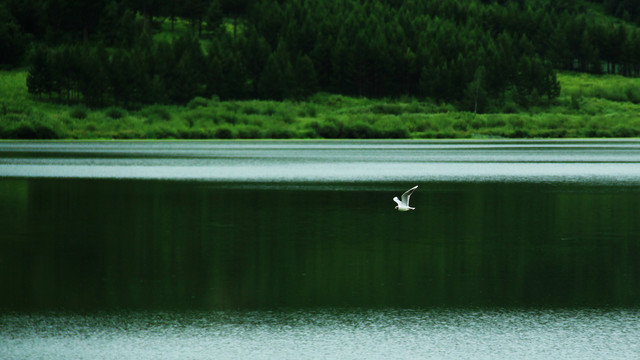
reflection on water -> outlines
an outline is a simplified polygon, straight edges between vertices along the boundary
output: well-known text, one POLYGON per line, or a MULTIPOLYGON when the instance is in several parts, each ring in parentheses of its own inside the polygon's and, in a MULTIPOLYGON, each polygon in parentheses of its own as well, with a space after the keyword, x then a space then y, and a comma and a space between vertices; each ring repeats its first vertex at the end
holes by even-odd
POLYGON ((317 311, 287 311, 176 313, 128 313, 105 315, 0 315, 0 357, 4 359, 160 359, 465 359, 636 359, 640 353, 640 312, 625 310, 561 310, 529 311, 489 310, 327 310, 317 311))
POLYGON ((428 358, 576 358, 637 358, 640 351, 640 188, 640 142, 266 142, 0 143, 0 358, 34 359, 279 358, 428 358), (393 197, 415 184, 420 186, 411 198, 416 210, 405 214, 394 211, 393 197))
POLYGON ((3 197, 0 224, 6 235, 0 243, 0 282, 4 285, 0 306, 18 309, 99 309, 110 308, 161 309, 199 309, 319 306, 395 307, 446 306, 640 306, 640 240, 640 192, 634 187, 506 183, 424 183, 411 198, 416 210, 409 213, 395 212, 392 197, 407 188, 384 184, 346 187, 339 191, 316 188, 239 187, 197 182, 90 180, 14 179, 0 181, 3 197))

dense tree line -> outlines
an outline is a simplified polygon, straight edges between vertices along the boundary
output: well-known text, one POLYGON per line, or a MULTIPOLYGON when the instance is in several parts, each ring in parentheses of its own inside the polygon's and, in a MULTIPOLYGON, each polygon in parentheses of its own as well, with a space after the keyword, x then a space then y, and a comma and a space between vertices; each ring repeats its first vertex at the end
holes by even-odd
MULTIPOLYGON (((514 102, 524 106, 548 102, 560 93, 554 69, 617 73, 630 76, 640 76, 640 30, 627 23, 590 15, 574 1, 531 0, 509 1, 449 0, 359 0, 322 2, 309 0, 99 0, 88 2, 73 0, 43 0, 35 1, 5 0, 0 2, 0 18, 5 19, 0 36, 23 41, 1 43, 11 51, 2 52, 2 63, 17 63, 26 49, 23 45, 28 38, 33 40, 30 62, 29 87, 31 93, 96 104, 116 102, 125 104, 163 102, 185 102, 196 96, 218 96, 222 98, 299 98, 320 90, 360 96, 380 97, 406 95, 421 96, 459 103, 471 110, 482 111, 491 103, 514 102), (183 19, 189 22, 192 34, 171 43, 150 40, 159 20, 183 19)), ((606 8, 624 8, 625 1, 604 1, 606 8)))
POLYGON ((633 0, 591 0, 591 2, 602 4, 607 14, 623 19, 627 21, 632 21, 636 23, 636 24, 640 24, 640 2, 633 0))

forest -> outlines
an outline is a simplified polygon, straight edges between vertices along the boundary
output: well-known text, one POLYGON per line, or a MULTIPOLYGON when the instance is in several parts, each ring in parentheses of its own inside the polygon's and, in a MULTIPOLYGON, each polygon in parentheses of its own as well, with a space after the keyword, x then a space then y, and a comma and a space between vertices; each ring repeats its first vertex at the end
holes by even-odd
POLYGON ((1 0, 0 8, 0 62, 3 67, 28 66, 27 86, 30 93, 37 97, 72 104, 134 107, 146 104, 185 104, 193 98, 299 100, 318 92, 377 98, 409 96, 456 104, 462 110, 477 112, 498 111, 510 103, 525 107, 549 103, 561 93, 555 71, 568 70, 598 74, 607 73, 634 77, 640 75, 640 6, 632 1, 525 0, 515 1, 442 0, 348 0, 324 2, 307 0, 97 0, 88 2, 77 0, 1 0), (179 28, 187 28, 179 36, 163 37, 179 28))

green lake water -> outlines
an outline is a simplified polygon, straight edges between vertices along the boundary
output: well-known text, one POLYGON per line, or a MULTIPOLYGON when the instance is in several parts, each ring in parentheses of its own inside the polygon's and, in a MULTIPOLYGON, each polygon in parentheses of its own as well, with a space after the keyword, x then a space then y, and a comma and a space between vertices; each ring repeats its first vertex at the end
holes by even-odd
POLYGON ((634 358, 640 350, 640 141, 515 142, 291 142, 257 141, 253 142, 208 142, 0 143, 0 358, 158 358, 278 358, 437 358, 563 358, 634 358), (410 200, 416 211, 397 213, 392 198, 415 184, 420 186, 410 200))

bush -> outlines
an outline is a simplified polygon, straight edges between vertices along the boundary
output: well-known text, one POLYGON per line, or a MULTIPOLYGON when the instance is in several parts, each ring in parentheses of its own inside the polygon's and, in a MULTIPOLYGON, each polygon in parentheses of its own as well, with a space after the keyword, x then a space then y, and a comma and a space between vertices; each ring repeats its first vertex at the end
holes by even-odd
POLYGON ((84 106, 75 106, 70 110, 69 115, 71 118, 78 119, 86 119, 86 118, 88 114, 88 109, 84 106))
POLYGON ((226 126, 222 126, 217 128, 214 133, 214 137, 218 139, 232 139, 233 137, 233 132, 230 128, 226 126))
POLYGON ((502 127, 506 125, 506 124, 505 120, 501 117, 493 115, 486 118, 486 126, 490 128, 502 127))
POLYGON ((263 112, 264 115, 271 116, 275 114, 277 110, 276 109, 275 105, 273 103, 269 103, 266 107, 263 112))
POLYGON ((305 107, 306 115, 309 117, 315 118, 317 115, 317 107, 312 104, 307 104, 305 107))
POLYGON ((123 109, 119 107, 110 107, 106 109, 105 109, 104 113, 109 117, 112 119, 120 119, 126 116, 127 114, 126 110, 123 109))
POLYGON ((580 103, 582 99, 581 96, 571 95, 570 108, 574 110, 580 110, 580 103))
POLYGON ((520 129, 524 127, 525 123, 524 119, 518 116, 512 116, 508 118, 509 125, 513 128, 516 129, 520 129))
POLYGON ((171 119, 171 114, 168 109, 164 106, 158 105, 152 105, 141 110, 141 114, 145 117, 149 119, 159 119, 167 121, 171 119))
POLYGON ((315 118, 317 115, 317 111, 316 107, 312 104, 307 103, 301 108, 297 111, 297 116, 300 117, 308 117, 315 118))
POLYGON ((254 139, 261 138, 262 134, 260 128, 256 126, 250 125, 240 125, 236 128, 237 132, 237 136, 238 138, 249 139, 254 139))
POLYGON ((636 104, 640 103, 640 89, 636 86, 630 86, 628 85, 625 90, 625 93, 627 100, 633 103, 636 104))
POLYGON ((463 119, 459 119, 455 121, 452 126, 454 130, 462 131, 462 132, 466 131, 468 126, 467 122, 463 119))
POLYGON ((238 121, 238 115, 232 112, 231 112, 226 111, 221 113, 219 118, 220 122, 228 123, 229 124, 236 124, 238 121))
POLYGON ((59 138, 58 134, 51 128, 43 124, 39 123, 22 122, 15 128, 11 129, 7 132, 6 137, 10 138, 19 139, 55 139, 59 138))
POLYGON ((282 125, 278 126, 279 125, 275 125, 266 130, 266 134, 265 134, 267 138, 281 139, 294 138, 295 134, 292 130, 287 127, 282 125))
POLYGON ((163 139, 174 139, 179 137, 176 130, 167 125, 163 124, 159 126, 154 126, 146 129, 145 133, 143 135, 144 138, 149 138, 154 139, 152 138, 163 139))
POLYGON ((342 137, 349 138, 362 139, 375 138, 379 137, 374 130, 369 124, 362 121, 357 121, 353 122, 346 123, 343 129, 342 137))
POLYGON ((296 118, 295 114, 287 109, 284 109, 278 112, 278 118, 287 124, 291 124, 295 122, 296 118))
POLYGON ((611 130, 611 134, 615 137, 631 137, 636 136, 637 132, 637 131, 632 129, 625 124, 616 124, 611 130))
POLYGON ((253 115, 261 113, 259 111, 254 105, 250 104, 246 104, 241 107, 241 112, 247 115, 253 115))
POLYGON ((207 129, 203 128, 189 128, 187 129, 180 129, 178 132, 178 137, 182 139, 206 139, 211 138, 213 137, 211 132, 207 129))
POLYGON ((396 138, 396 139, 409 137, 409 132, 404 124, 401 120, 396 117, 386 117, 380 120, 379 120, 374 123, 374 132, 370 135, 382 138, 396 138))
POLYGON ((505 136, 511 138, 527 138, 531 137, 531 136, 530 132, 526 129, 513 129, 515 130, 507 131, 505 132, 505 136))
POLYGON ((187 107, 190 109, 194 109, 198 107, 206 107, 208 106, 208 102, 205 98, 199 97, 195 97, 195 98, 188 102, 187 107))
POLYGON ((196 110, 185 112, 182 118, 188 123, 191 128, 197 123, 209 125, 213 122, 214 119, 207 109, 200 110, 196 110))
POLYGON ((413 114, 426 112, 426 110, 419 102, 413 101, 404 109, 406 113, 410 113, 413 114))
POLYGON ((310 123, 310 127, 314 130, 317 136, 324 138, 336 138, 340 137, 340 128, 337 126, 336 121, 327 120, 325 121, 314 121, 310 123))
POLYGON ((476 116, 469 123, 472 128, 477 130, 485 127, 486 123, 486 121, 482 118, 478 116, 476 116))
POLYGON ((533 131, 532 135, 535 137, 550 138, 562 138, 566 137, 567 133, 568 132, 564 129, 543 129, 539 130, 533 131))
POLYGON ((401 115, 404 111, 404 110, 402 105, 394 104, 376 104, 371 107, 371 112, 378 114, 401 115))

